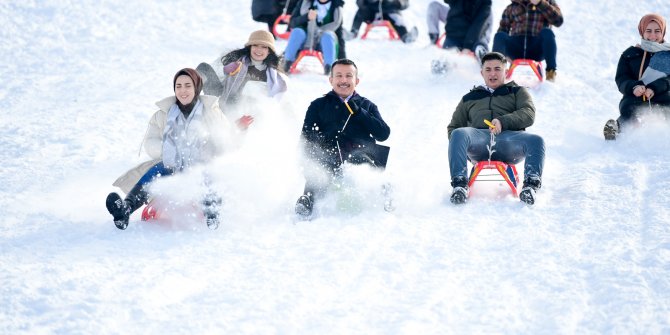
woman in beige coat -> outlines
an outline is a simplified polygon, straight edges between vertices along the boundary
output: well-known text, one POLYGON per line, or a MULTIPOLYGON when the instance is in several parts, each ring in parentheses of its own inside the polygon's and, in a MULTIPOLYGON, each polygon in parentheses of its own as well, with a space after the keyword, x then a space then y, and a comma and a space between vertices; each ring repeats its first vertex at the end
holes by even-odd
MULTIPOLYGON (((215 157, 225 151, 226 147, 230 142, 232 126, 220 109, 217 97, 200 95, 202 88, 202 79, 195 69, 185 68, 176 73, 173 80, 173 87, 175 94, 156 103, 159 109, 151 118, 143 143, 144 150, 152 159, 133 168, 117 179, 113 185, 122 189, 127 194, 124 200, 116 193, 110 193, 106 200, 107 209, 114 218, 114 222, 117 228, 126 229, 131 214, 147 202, 149 197, 147 185, 158 177, 167 176, 177 173, 196 165, 208 163, 215 157)), ((218 226, 218 206, 221 200, 213 192, 209 192, 203 201, 203 210, 209 227, 215 230, 218 226)))

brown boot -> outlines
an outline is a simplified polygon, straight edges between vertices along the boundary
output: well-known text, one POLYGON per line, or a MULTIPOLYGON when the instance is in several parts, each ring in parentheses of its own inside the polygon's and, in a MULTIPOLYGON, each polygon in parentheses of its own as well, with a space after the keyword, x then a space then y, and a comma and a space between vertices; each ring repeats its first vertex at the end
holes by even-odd
POLYGON ((554 69, 550 69, 546 71, 546 80, 550 81, 551 82, 555 82, 556 74, 556 70, 554 69))

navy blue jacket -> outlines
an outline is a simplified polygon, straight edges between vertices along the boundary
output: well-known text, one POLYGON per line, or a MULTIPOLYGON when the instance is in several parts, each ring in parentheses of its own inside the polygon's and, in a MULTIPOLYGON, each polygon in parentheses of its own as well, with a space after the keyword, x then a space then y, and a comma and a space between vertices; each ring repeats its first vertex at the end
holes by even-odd
MULTIPOLYGON (((307 142, 309 150, 317 148, 324 152, 327 157, 311 157, 318 159, 324 158, 333 162, 339 160, 340 151, 345 160, 348 155, 354 151, 368 147, 372 148, 377 141, 385 141, 390 136, 390 128, 382 118, 376 105, 369 100, 355 93, 349 100, 350 107, 354 110, 354 114, 347 120, 350 114, 343 101, 333 90, 323 96, 311 102, 306 113, 302 129, 302 136, 307 142)), ((324 154, 307 151, 310 156, 324 154)))

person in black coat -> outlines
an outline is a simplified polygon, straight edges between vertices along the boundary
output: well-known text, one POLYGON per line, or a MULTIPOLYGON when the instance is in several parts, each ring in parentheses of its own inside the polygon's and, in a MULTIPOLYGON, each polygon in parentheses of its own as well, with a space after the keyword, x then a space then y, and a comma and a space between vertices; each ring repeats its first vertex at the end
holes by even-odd
POLYGON ((312 102, 306 113, 302 129, 302 137, 305 147, 305 154, 308 160, 314 162, 317 167, 314 172, 307 168, 305 174, 306 182, 303 195, 297 200, 296 213, 302 216, 311 216, 314 201, 323 195, 330 182, 329 178, 323 178, 324 174, 332 178, 340 174, 340 166, 345 162, 356 164, 368 164, 381 168, 385 167, 388 151, 380 150, 375 141, 384 141, 390 136, 390 128, 382 118, 375 104, 355 92, 355 88, 359 81, 355 63, 348 59, 339 59, 333 65, 329 80, 333 90, 312 102))
POLYGON ((253 0, 251 5, 252 17, 254 21, 265 23, 268 25, 268 31, 274 34, 273 29, 274 23, 279 16, 283 14, 283 13, 286 8, 286 14, 290 14, 299 0, 253 0))
POLYGON ((619 105, 620 117, 616 120, 612 119, 608 120, 603 130, 605 139, 614 140, 621 129, 640 122, 639 115, 641 110, 648 110, 650 105, 655 106, 670 107, 670 76, 666 75, 649 82, 645 82, 645 75, 649 68, 650 63, 655 55, 655 51, 663 50, 661 45, 658 50, 653 46, 663 44, 666 28, 666 20, 658 14, 648 14, 642 17, 638 26, 639 33, 642 38, 641 45, 632 46, 625 50, 620 57, 615 78, 618 89, 623 95, 619 105))
POLYGON ((353 20, 351 31, 348 35, 348 40, 357 37, 361 26, 363 22, 371 23, 380 15, 383 20, 388 20, 396 31, 403 42, 410 43, 415 41, 418 33, 416 26, 409 30, 403 19, 401 12, 409 7, 409 0, 357 0, 358 9, 353 20))
MULTIPOLYGON (((492 13, 491 8, 492 4, 491 0, 443 0, 448 5, 448 9, 444 19, 446 22, 445 27, 446 37, 443 43, 443 49, 456 47, 460 50, 466 49, 474 52, 480 61, 482 56, 486 54, 489 50, 488 45, 491 39, 492 25, 492 13)), ((446 12, 442 10, 446 6, 437 1, 433 1, 429 6, 428 11, 428 23, 429 27, 438 25, 439 21, 439 17, 431 14, 446 12), (437 22, 430 22, 436 20, 437 22)), ((432 43, 436 42, 439 36, 439 32, 429 31, 429 37, 432 43)))

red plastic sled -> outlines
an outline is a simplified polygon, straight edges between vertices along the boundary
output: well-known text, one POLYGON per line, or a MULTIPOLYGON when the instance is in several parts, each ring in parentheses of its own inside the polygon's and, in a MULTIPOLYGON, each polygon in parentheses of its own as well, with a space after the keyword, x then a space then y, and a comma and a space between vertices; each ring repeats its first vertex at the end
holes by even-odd
POLYGON ((160 220, 169 220, 176 217, 183 216, 190 216, 195 217, 204 222, 204 215, 201 208, 194 204, 171 205, 170 211, 166 211, 166 206, 162 204, 154 198, 143 208, 141 219, 143 221, 151 221, 156 222, 160 220))
POLYGON ((367 24, 364 33, 361 37, 361 41, 366 39, 369 32, 374 28, 380 27, 383 28, 387 28, 388 32, 388 36, 390 40, 398 40, 401 38, 400 37, 390 22, 391 21, 385 20, 378 20, 367 24))
POLYGON ((321 64, 321 69, 323 72, 323 67, 325 63, 321 52, 316 50, 303 50, 301 51, 300 51, 295 61, 291 66, 289 70, 289 73, 297 73, 301 72, 297 69, 298 64, 302 61, 304 57, 314 57, 318 59, 321 64))
POLYGON ((509 81, 514 80, 518 85, 529 87, 535 87, 541 84, 544 80, 544 73, 542 67, 542 62, 537 61, 530 59, 515 59, 512 63, 507 73, 506 79, 509 81))
POLYGON ((291 16, 292 15, 286 14, 281 14, 275 21, 273 26, 272 33, 278 38, 286 40, 288 39, 290 35, 289 24, 291 16), (285 26, 285 30, 283 28, 281 33, 279 29, 278 30, 279 26, 285 26))
MULTIPOLYGON (((518 196, 517 187, 519 180, 518 174, 516 168, 514 164, 509 164, 499 161, 482 161, 476 163, 473 167, 471 172, 470 179, 468 185, 470 188, 474 184, 481 172, 485 169, 493 169, 497 171, 510 188, 514 196, 517 197, 518 196)), ((491 175, 485 175, 488 176, 493 176, 491 175)))

